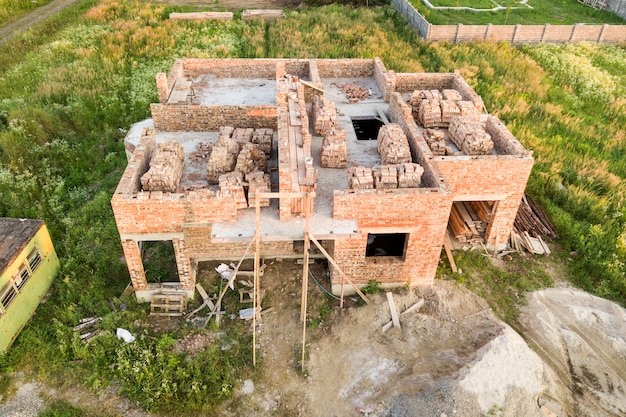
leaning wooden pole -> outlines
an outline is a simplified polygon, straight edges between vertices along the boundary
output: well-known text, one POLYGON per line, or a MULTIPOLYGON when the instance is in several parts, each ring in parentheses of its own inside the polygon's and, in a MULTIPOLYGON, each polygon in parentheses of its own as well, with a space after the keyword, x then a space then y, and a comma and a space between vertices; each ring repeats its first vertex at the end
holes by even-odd
POLYGON ((256 217, 255 228, 255 243, 254 274, 253 297, 253 366, 256 366, 256 331, 257 307, 260 307, 260 302, 257 298, 260 293, 258 286, 259 286, 260 254, 260 198, 258 192, 255 199, 255 213, 256 217))
POLYGON ((303 270, 302 294, 301 321, 303 322, 302 335, 302 346, 301 365, 301 369, 304 373, 305 367, 306 336, 306 321, 308 297, 308 267, 310 243, 309 236, 310 224, 309 220, 311 199, 309 193, 305 198, 305 205, 304 209, 305 213, 304 249, 303 270))

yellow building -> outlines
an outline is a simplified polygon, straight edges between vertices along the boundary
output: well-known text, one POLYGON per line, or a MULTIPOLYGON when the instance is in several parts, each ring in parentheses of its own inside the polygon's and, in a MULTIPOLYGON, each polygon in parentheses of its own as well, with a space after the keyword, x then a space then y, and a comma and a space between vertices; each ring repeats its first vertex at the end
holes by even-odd
POLYGON ((0 218, 0 354, 7 350, 34 313, 41 300, 48 290, 59 269, 60 264, 47 229, 43 221, 27 219, 0 218))

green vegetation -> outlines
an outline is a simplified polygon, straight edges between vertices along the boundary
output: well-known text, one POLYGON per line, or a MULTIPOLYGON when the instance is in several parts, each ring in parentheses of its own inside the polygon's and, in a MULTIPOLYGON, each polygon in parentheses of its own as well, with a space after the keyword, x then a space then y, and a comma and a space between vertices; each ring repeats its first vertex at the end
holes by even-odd
MULTIPOLYGON (((7 389, 7 373, 20 369, 52 382, 80 383, 95 391, 112 383, 148 409, 165 412, 214 414, 218 402, 230 395, 237 379, 250 374, 250 334, 236 326, 226 329, 226 340, 216 342, 199 354, 187 354, 176 349, 176 341, 197 330, 183 325, 166 333, 149 321, 147 307, 125 299, 128 309, 121 310, 119 297, 129 281, 109 201, 126 163, 122 136, 132 123, 149 116, 149 103, 157 100, 154 73, 169 70, 176 57, 381 57, 388 68, 397 71, 459 71, 485 100, 487 109, 502 118, 526 147, 535 151, 536 164, 527 190, 548 209, 563 239, 564 252, 575 251, 578 255, 566 261, 572 280, 586 289, 613 299, 626 299, 626 234, 625 230, 626 122, 626 49, 622 46, 581 44, 514 47, 504 43, 424 44, 391 7, 361 9, 335 5, 289 12, 288 18, 269 24, 254 22, 171 22, 165 16, 180 9, 119 0, 82 0, 73 8, 0 47, 0 216, 44 218, 48 225, 63 265, 50 297, 0 362, 0 389, 7 389), (71 329, 82 317, 103 316, 102 334, 85 345, 71 329), (139 338, 134 345, 124 345, 113 336, 117 326, 128 329, 139 338)), ((486 297, 503 318, 515 320, 515 308, 523 291, 550 284, 548 278, 536 268, 523 265, 507 273, 493 268, 479 254, 470 253, 458 259, 466 284, 486 297)), ((156 276, 166 273, 155 263, 156 276)))
MULTIPOLYGON (((498 11, 478 12, 463 10, 440 10, 427 8, 422 0, 408 0, 432 25, 454 25, 458 23, 482 25, 491 23, 504 25, 525 24, 542 24, 569 25, 577 23, 600 24, 604 23, 617 24, 625 24, 624 20, 618 16, 608 11, 594 9, 580 3, 576 0, 529 0, 527 4, 533 7, 531 9, 514 1, 495 1, 506 8, 498 11)), ((432 0, 433 6, 457 7, 470 7, 483 9, 494 8, 494 2, 483 0, 478 2, 463 0, 432 0)))
POLYGON ((36 1, 30 0, 0 0, 0 27, 17 20, 36 8, 43 6, 53 0, 40 0, 36 1))
POLYGON ((81 409, 76 407, 69 403, 60 399, 49 404, 43 411, 38 414, 38 417, 96 417, 94 414, 86 413, 81 409))

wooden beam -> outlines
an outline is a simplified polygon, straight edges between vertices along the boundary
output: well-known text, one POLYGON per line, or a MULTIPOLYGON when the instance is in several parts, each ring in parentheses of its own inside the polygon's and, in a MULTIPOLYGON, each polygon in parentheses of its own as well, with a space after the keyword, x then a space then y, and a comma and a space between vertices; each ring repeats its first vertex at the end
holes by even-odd
POLYGON ((453 257, 451 250, 451 244, 449 236, 447 231, 446 231, 444 239, 444 248, 451 267, 453 273, 458 273, 458 270, 453 257))
POLYGON ((348 100, 338 95, 325 90, 310 83, 302 80, 298 80, 304 85, 319 91, 330 96, 335 98, 347 104, 351 104, 352 103, 348 100))
POLYGON ((253 316, 253 366, 256 366, 256 320, 258 312, 257 307, 260 307, 260 303, 258 299, 259 295, 259 291, 258 287, 259 283, 260 255, 260 202, 261 198, 258 192, 255 196, 255 239, 254 237, 255 245, 254 270, 253 302, 254 311, 253 316))
POLYGON ((302 292, 301 320, 303 323, 302 334, 301 369, 304 373, 305 367, 306 337, 306 327, 307 325, 306 320, 308 296, 308 275, 309 264, 308 266, 310 243, 309 237, 310 225, 310 194, 307 193, 304 203, 305 224, 304 243, 304 252, 302 292))
POLYGON ((382 122, 386 125, 390 123, 383 111, 382 109, 377 107, 377 113, 381 119, 382 122))
POLYGON ((335 261, 328 253, 312 234, 309 234, 310 239, 326 257, 329 262, 338 270, 342 277, 344 279, 352 286, 357 294, 363 299, 366 304, 370 303, 369 299, 363 293, 346 275, 335 261))
POLYGON ((396 311, 395 303, 393 298, 393 294, 390 292, 386 292, 386 295, 390 310, 393 324, 393 326, 399 329, 401 329, 397 309, 396 311))

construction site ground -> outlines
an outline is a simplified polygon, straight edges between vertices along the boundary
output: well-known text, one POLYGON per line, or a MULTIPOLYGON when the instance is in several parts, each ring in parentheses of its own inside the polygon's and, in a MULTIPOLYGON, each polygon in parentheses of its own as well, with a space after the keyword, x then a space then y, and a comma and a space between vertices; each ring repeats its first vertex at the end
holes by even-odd
MULTIPOLYGON (((451 280, 438 280, 433 287, 396 290, 393 295, 399 313, 421 300, 424 304, 417 310, 400 317, 401 328, 382 333, 382 326, 392 319, 384 292, 371 297, 371 305, 361 305, 355 296, 346 297, 346 308, 340 311, 337 301, 327 298, 311 279, 308 296, 307 352, 304 373, 300 365, 302 330, 300 315, 302 265, 291 259, 280 261, 268 261, 262 281, 264 292, 263 309, 269 309, 258 324, 257 341, 258 372, 252 379, 240 381, 234 395, 218 412, 223 416, 444 416, 475 416, 486 415, 509 416, 621 416, 626 412, 626 314, 621 306, 565 286, 530 293, 521 318, 523 337, 494 316, 484 300, 451 280)), ((18 375, 15 380, 17 391, 0 404, 0 416, 36 416, 48 401, 63 399, 99 415, 150 416, 133 403, 118 396, 114 386, 94 393, 75 387, 54 387, 26 380, 18 375)), ((318 263, 310 267, 314 277, 328 286, 324 263, 318 263)), ((200 282, 209 282, 212 264, 200 270, 200 282)), ((201 344, 182 347, 191 354, 201 344)))

